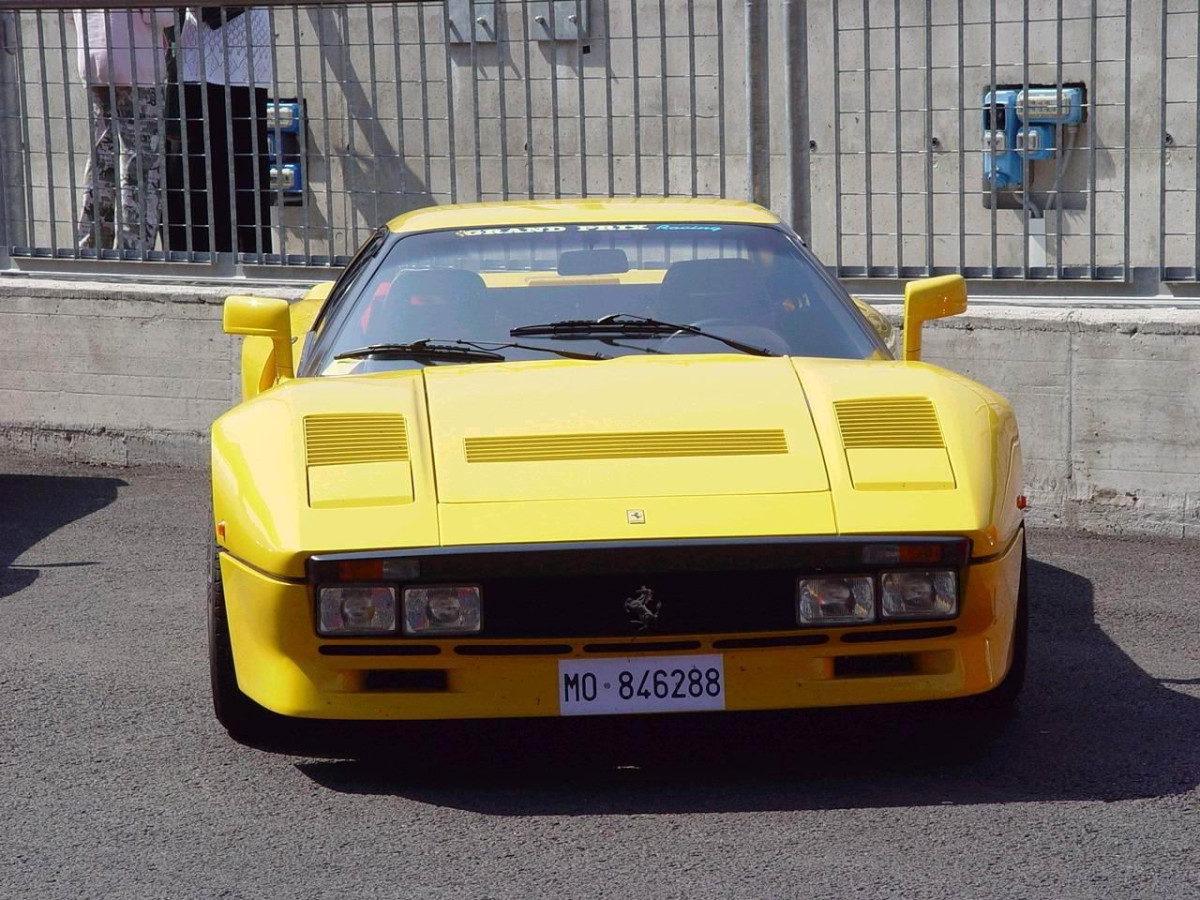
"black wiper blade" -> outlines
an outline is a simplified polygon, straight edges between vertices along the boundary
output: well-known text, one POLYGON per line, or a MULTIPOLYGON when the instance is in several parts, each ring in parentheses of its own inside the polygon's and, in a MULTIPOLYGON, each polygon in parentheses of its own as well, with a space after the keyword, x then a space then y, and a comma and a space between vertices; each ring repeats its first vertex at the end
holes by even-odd
POLYGON ((656 319, 629 314, 619 313, 605 316, 595 320, 565 320, 548 323, 522 326, 509 330, 512 337, 539 337, 580 338, 612 335, 629 336, 648 336, 682 333, 718 341, 740 352, 758 356, 778 356, 775 352, 716 334, 691 325, 672 323, 656 319))
POLYGON ((498 362, 507 359, 498 352, 456 343, 439 343, 426 339, 408 343, 379 343, 354 349, 337 354, 334 359, 350 359, 374 356, 397 359, 462 361, 471 362, 498 362))
POLYGON ((593 361, 611 360, 613 356, 601 353, 583 353, 549 347, 543 347, 513 342, 493 342, 457 340, 452 343, 495 352, 506 349, 519 349, 533 352, 554 354, 567 359, 593 361))

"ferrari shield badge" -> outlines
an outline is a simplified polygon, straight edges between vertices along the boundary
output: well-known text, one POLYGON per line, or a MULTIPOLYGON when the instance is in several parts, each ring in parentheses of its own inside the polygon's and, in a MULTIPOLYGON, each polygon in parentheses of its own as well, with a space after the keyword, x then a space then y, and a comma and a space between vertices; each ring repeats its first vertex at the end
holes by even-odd
POLYGON ((641 631, 646 630, 658 620, 662 605, 661 601, 654 597, 652 589, 643 584, 633 596, 626 599, 624 603, 624 609, 630 616, 630 623, 636 626, 641 631))

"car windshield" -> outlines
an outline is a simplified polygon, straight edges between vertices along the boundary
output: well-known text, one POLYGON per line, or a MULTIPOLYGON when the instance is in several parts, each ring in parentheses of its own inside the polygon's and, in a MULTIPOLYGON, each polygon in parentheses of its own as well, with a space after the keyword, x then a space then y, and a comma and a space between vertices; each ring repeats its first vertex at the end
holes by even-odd
POLYGON ((840 287, 799 244, 780 228, 729 224, 669 223, 618 223, 477 228, 397 236, 376 267, 367 267, 323 320, 303 374, 332 374, 490 361, 484 354, 404 352, 411 345, 464 343, 513 361, 585 354, 597 360, 632 354, 743 353, 864 359, 878 352, 881 345, 840 287))

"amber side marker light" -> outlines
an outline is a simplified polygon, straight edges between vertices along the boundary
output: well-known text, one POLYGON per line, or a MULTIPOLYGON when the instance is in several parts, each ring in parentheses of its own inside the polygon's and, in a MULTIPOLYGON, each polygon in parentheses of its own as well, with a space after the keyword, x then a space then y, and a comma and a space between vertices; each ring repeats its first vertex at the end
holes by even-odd
POLYGON ((944 558, 944 547, 936 544, 879 544, 866 546, 863 551, 863 562, 869 564, 931 565, 941 563, 944 558))
POLYGON ((336 563, 336 575, 338 581, 353 582, 361 582, 382 581, 384 577, 383 560, 349 560, 336 563))

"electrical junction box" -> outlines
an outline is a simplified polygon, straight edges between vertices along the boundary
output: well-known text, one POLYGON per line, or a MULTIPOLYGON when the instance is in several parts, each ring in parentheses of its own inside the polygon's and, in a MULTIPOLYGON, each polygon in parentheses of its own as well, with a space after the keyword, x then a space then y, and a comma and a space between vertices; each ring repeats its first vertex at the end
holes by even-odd
POLYGON ((497 39, 496 6, 495 0, 446 0, 445 15, 448 44, 474 44, 495 43, 497 39))
POLYGON ((1057 146, 1058 135, 1063 128, 1080 125, 1085 119, 1086 98, 1084 85, 1079 84, 1056 86, 1000 86, 984 94, 982 105, 984 188, 989 192, 993 187, 998 191, 1023 189, 1022 179, 1029 171, 1029 163, 1056 158, 1061 148, 1057 146))
POLYGON ((306 103, 298 99, 268 99, 266 116, 267 130, 267 150, 269 161, 269 190, 282 194, 282 203, 286 206, 303 206, 306 192, 305 167, 301 137, 306 127, 306 103))
POLYGON ((589 37, 589 0, 540 0, 529 4, 529 15, 531 20, 528 24, 530 37, 539 41, 572 41, 589 37))

